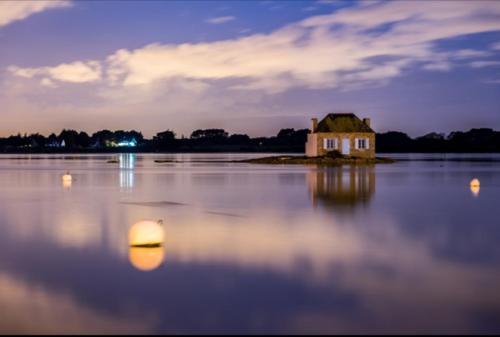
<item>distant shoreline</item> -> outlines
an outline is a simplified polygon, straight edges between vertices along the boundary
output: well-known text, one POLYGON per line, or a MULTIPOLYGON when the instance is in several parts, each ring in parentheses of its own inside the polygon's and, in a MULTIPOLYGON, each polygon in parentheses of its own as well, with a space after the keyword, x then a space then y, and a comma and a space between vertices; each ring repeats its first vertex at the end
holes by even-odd
MULTIPOLYGON (((174 132, 166 131, 159 133, 151 139, 145 139, 139 131, 117 131, 101 130, 91 135, 73 130, 64 130, 58 135, 53 134, 48 137, 39 134, 10 136, 6 138, 0 137, 0 153, 21 154, 84 153, 88 154, 101 153, 250 153, 304 153, 307 135, 311 132, 307 129, 296 130, 289 128, 280 130, 276 136, 252 138, 244 134, 230 134, 222 129, 195 130, 189 138, 177 138, 174 132)), ((466 131, 455 131, 446 136, 444 134, 432 133, 416 138, 411 138, 405 133, 394 131, 376 134, 375 145, 376 153, 500 153, 500 131, 485 128, 466 131)))
MULTIPOLYGON (((169 150, 167 151, 126 148, 120 149, 114 148, 112 149, 106 149, 98 150, 94 149, 90 150, 77 149, 73 150, 64 150, 23 151, 19 150, 13 151, 0 151, 0 155, 8 155, 13 154, 20 155, 24 154, 28 155, 61 154, 59 155, 92 154, 122 154, 126 153, 145 154, 219 154, 253 154, 299 154, 304 153, 304 151, 290 150, 285 151, 281 150, 275 150, 271 149, 267 150, 243 149, 239 150, 232 150, 222 149, 218 150, 212 149, 208 150, 200 149, 199 150, 193 149, 182 151, 169 150)), ((377 155, 398 154, 432 154, 441 155, 464 154, 500 154, 500 151, 417 151, 381 151, 376 153, 377 155)))
POLYGON ((326 157, 308 158, 303 154, 296 152, 279 153, 277 152, 267 152, 273 156, 262 156, 266 152, 146 152, 140 151, 132 152, 128 151, 120 152, 85 152, 31 153, 0 153, 0 161, 11 160, 74 160, 87 159, 93 155, 102 155, 101 159, 110 165, 119 163, 119 159, 110 157, 126 154, 149 155, 159 155, 151 160, 158 164, 195 163, 236 163, 287 165, 317 165, 324 166, 388 164, 396 162, 463 162, 486 163, 500 163, 500 156, 497 158, 489 158, 484 156, 491 155, 500 155, 496 152, 466 153, 418 153, 414 152, 400 153, 377 153, 377 157, 373 159, 368 159, 348 157, 344 158, 330 158, 326 157), (189 159, 161 158, 162 155, 175 155, 177 154, 188 155, 192 154, 249 155, 248 159, 206 160, 193 158, 189 159), (397 155, 435 155, 435 157, 405 158, 397 155), (384 155, 390 154, 395 155, 395 158, 389 158, 384 155), (474 157, 466 156, 470 155, 474 157))
POLYGON ((361 158, 346 156, 332 158, 327 156, 316 157, 296 156, 289 156, 283 155, 281 156, 276 156, 256 158, 236 161, 237 162, 255 164, 285 165, 313 165, 328 166, 351 165, 363 165, 386 164, 391 164, 397 162, 390 158, 384 158, 380 157, 372 158, 361 158))

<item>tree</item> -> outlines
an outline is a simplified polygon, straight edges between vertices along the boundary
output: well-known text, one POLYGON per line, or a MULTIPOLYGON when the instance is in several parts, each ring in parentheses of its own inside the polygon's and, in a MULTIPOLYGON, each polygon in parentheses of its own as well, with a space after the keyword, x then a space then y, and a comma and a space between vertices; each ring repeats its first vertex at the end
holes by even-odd
POLYGON ((37 133, 35 134, 33 134, 28 137, 31 146, 36 148, 37 147, 44 147, 46 142, 46 138, 44 136, 37 133))
POLYGON ((85 132, 80 132, 77 137, 76 143, 78 147, 84 148, 88 148, 91 144, 91 139, 87 133, 85 132))
POLYGON ((376 144, 378 152, 409 152, 413 151, 413 140, 407 134, 400 132, 391 131, 386 133, 380 134, 376 134, 376 144))
POLYGON ((245 134, 234 134, 229 137, 229 143, 233 145, 247 145, 251 143, 251 140, 249 136, 245 134))
POLYGON ((108 142, 109 143, 113 141, 114 141, 114 134, 112 131, 108 130, 102 130, 93 134, 91 138, 91 142, 99 147, 106 146, 108 142))
POLYGON ((216 138, 227 138, 228 134, 225 130, 221 129, 207 129, 205 130, 197 130, 192 133, 191 136, 192 139, 196 139, 209 138, 207 139, 216 138))
POLYGON ((153 141, 154 145, 156 146, 164 149, 173 147, 175 144, 175 134, 173 131, 167 130, 166 131, 158 133, 154 136, 153 141))
POLYGON ((60 134, 58 138, 60 142, 64 141, 66 147, 70 148, 74 148, 77 147, 78 136, 79 136, 78 132, 74 130, 68 130, 64 129, 60 134))

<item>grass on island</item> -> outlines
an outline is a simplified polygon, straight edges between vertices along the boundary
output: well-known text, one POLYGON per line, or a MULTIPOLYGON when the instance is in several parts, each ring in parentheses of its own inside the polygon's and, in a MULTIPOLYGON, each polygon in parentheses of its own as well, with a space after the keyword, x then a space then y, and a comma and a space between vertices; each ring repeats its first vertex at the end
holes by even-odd
POLYGON ((287 164, 310 165, 323 165, 327 166, 344 165, 361 165, 384 164, 395 163, 394 159, 381 157, 371 158, 365 158, 343 155, 337 151, 333 151, 324 156, 315 157, 299 156, 285 155, 264 157, 240 160, 214 161, 195 160, 183 161, 168 159, 157 159, 153 161, 156 163, 182 163, 186 162, 195 163, 241 163, 264 164, 287 164))
POLYGON ((378 157, 374 158, 363 158, 343 155, 339 153, 332 152, 324 156, 315 157, 299 156, 274 156, 250 159, 239 161, 240 162, 258 164, 288 164, 311 165, 309 164, 318 165, 339 165, 352 164, 356 165, 383 164, 395 163, 395 159, 378 157))

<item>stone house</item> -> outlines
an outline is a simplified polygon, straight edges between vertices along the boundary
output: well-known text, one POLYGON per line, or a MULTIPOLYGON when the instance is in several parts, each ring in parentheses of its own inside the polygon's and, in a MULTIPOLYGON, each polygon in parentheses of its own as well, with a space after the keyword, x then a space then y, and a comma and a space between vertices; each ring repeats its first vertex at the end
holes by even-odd
POLYGON ((311 133, 308 136, 306 146, 306 156, 311 157, 323 156, 332 151, 337 151, 344 155, 363 158, 375 158, 375 133, 370 126, 370 119, 366 118, 361 120, 355 115, 351 113, 331 113, 318 123, 316 118, 312 119, 311 133))

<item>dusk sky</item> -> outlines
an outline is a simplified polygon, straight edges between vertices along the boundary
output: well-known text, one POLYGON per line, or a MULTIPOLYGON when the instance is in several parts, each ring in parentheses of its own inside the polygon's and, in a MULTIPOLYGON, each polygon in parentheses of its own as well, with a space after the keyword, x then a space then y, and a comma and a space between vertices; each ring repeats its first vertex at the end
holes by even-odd
POLYGON ((137 129, 149 137, 167 128, 188 136, 192 130, 200 128, 224 128, 231 133, 246 133, 252 136, 270 136, 285 127, 307 128, 311 117, 322 117, 329 112, 354 112, 360 117, 370 117, 375 131, 401 130, 415 137, 432 131, 445 132, 481 127, 500 129, 500 1, 375 1, 361 2, 320 0, 310 1, 40 1, 0 2, 0 136, 36 131, 46 135, 68 128, 93 132, 102 129, 137 129))

